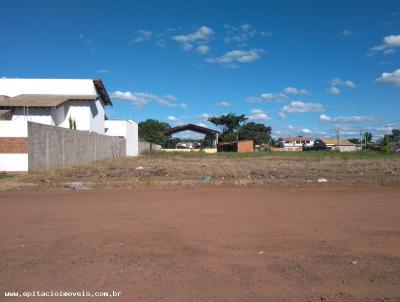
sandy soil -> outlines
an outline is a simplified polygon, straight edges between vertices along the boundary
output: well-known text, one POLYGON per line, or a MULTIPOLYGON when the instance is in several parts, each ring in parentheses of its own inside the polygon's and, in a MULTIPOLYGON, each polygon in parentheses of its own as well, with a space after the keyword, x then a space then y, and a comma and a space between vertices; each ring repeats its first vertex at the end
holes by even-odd
POLYGON ((210 188, 170 190, 75 190, 0 192, 0 301, 269 301, 400 301, 400 188, 344 188, 323 186, 319 188, 286 189, 272 188, 210 188), (51 290, 122 291, 121 298, 3 298, 3 291, 51 290))

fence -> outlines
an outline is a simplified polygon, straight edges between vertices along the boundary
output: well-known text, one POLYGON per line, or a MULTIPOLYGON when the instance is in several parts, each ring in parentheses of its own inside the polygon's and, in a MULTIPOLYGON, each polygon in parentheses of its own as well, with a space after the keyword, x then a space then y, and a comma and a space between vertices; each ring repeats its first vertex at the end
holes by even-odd
POLYGON ((162 147, 159 145, 144 141, 139 141, 138 147, 139 153, 140 154, 144 152, 151 151, 161 151, 162 147))
POLYGON ((80 164, 103 159, 111 159, 125 156, 126 152, 126 140, 122 138, 103 135, 92 132, 80 131, 28 122, 28 148, 29 160, 28 162, 29 170, 40 169, 47 169, 51 167, 62 167, 80 164))

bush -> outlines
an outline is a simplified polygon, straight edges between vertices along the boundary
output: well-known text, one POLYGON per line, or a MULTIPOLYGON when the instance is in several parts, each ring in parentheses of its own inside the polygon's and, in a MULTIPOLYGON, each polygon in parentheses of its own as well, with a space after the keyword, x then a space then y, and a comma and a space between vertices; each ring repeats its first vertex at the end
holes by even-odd
POLYGON ((385 154, 387 154, 392 153, 392 149, 388 146, 384 146, 381 148, 381 152, 385 154))

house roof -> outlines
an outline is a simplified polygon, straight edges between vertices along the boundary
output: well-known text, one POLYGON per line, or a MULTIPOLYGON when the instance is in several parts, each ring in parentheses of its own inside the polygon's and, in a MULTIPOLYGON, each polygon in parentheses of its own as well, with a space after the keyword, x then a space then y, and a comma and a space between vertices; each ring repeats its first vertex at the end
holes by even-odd
POLYGON ((171 135, 180 132, 189 130, 192 131, 208 135, 217 135, 215 134, 220 133, 219 131, 204 127, 193 124, 185 124, 187 125, 176 126, 178 127, 171 128, 163 132, 165 136, 166 135, 171 135))
POLYGON ((331 145, 348 146, 354 146, 355 144, 350 142, 350 141, 345 140, 341 140, 337 141, 337 139, 323 139, 323 142, 327 145, 331 145))
POLYGON ((105 105, 112 105, 112 102, 101 79, 25 79, 19 78, 15 79, 11 78, 0 78, 0 95, 3 95, 11 97, 15 97, 21 95, 66 95, 77 96, 75 95, 85 96, 90 95, 95 97, 99 95, 105 105))
POLYGON ((309 141, 314 140, 312 138, 308 137, 286 137, 282 139, 285 141, 293 141, 304 140, 308 141, 307 140, 309 141))
POLYGON ((101 79, 94 79, 93 82, 97 90, 103 101, 105 105, 113 105, 111 100, 103 83, 101 79))
POLYGON ((6 110, 0 109, 0 117, 10 112, 10 110, 6 110))
POLYGON ((4 97, 0 98, 0 108, 26 107, 56 107, 62 104, 67 101, 74 100, 94 100, 97 98, 92 95, 51 95, 29 94, 24 94, 13 97, 4 97))

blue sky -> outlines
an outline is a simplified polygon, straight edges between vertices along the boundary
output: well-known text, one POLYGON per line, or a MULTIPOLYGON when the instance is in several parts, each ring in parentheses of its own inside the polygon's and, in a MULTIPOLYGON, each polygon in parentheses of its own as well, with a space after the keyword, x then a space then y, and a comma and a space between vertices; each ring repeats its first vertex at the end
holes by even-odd
POLYGON ((109 118, 142 120, 153 118, 166 121, 173 125, 190 122, 207 126, 206 117, 231 112, 247 115, 251 120, 271 126, 276 136, 295 135, 309 135, 315 137, 334 136, 338 126, 342 136, 358 136, 359 131, 369 130, 378 136, 400 125, 400 1, 252 1, 15 1, 1 0, 2 15, 0 22, 0 77, 40 78, 101 78, 113 99, 114 107, 108 109, 109 118))

